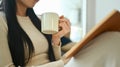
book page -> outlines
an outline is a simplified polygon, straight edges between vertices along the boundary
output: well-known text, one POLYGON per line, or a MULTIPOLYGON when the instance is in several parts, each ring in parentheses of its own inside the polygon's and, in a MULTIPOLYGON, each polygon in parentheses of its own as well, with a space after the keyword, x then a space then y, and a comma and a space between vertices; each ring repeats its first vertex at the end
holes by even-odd
POLYGON ((107 31, 120 31, 120 12, 116 10, 114 10, 109 14, 102 20, 96 25, 95 24, 95 28, 94 26, 90 31, 91 32, 88 32, 86 36, 79 42, 72 47, 64 56, 67 58, 73 57, 75 55, 79 52, 82 47, 83 47, 89 42, 96 37, 102 33, 106 32, 107 31))

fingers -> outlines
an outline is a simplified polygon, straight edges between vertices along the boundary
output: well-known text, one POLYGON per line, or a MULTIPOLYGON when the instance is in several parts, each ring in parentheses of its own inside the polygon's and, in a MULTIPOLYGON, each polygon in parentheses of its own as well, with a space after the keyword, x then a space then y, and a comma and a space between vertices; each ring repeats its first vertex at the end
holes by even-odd
POLYGON ((59 32, 60 33, 64 36, 66 34, 69 32, 70 32, 70 26, 68 26, 65 22, 61 22, 59 25, 61 29, 59 32))
POLYGON ((58 21, 62 22, 66 22, 68 26, 69 25, 70 26, 71 25, 69 19, 65 18, 62 14, 62 16, 60 16, 60 20, 58 21))
POLYGON ((59 22, 62 23, 62 22, 66 23, 69 28, 71 25, 69 20, 64 18, 65 19, 60 19, 59 22))
POLYGON ((63 17, 65 16, 60 16, 59 23, 59 32, 53 35, 54 36, 56 36, 60 38, 64 36, 65 35, 70 32, 71 28, 70 25, 71 27, 70 22, 67 18, 63 17))
MULTIPOLYGON (((65 18, 64 16, 60 16, 59 23, 60 21, 60 28, 62 23, 63 25, 61 26, 69 27, 67 28, 71 29, 70 25, 71 26, 69 19, 65 18)), ((61 31, 61 28, 60 29, 61 31)))
POLYGON ((68 29, 70 28, 70 25, 67 24, 67 22, 63 21, 59 23, 59 26, 63 28, 68 29))

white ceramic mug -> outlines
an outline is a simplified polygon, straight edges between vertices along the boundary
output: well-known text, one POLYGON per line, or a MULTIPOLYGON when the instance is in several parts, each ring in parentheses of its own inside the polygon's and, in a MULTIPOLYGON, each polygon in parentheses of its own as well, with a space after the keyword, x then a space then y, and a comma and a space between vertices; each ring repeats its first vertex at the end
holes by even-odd
POLYGON ((41 28, 42 26, 41 30, 43 33, 48 34, 53 34, 57 32, 58 32, 58 27, 59 19, 59 15, 55 13, 51 12, 45 12, 47 13, 43 13, 41 16, 41 26, 42 24, 41 28))

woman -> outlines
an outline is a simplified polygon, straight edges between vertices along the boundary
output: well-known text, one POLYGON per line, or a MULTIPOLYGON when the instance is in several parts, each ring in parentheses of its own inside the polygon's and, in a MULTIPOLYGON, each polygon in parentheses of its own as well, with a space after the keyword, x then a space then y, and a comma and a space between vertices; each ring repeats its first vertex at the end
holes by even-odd
POLYGON ((41 32, 41 26, 40 21, 36 15, 35 14, 33 10, 33 6, 39 1, 37 0, 3 0, 3 14, 4 12, 3 16, 0 16, 0 49, 3 51, 0 51, 0 59, 2 59, 2 61, 0 63, 0 67, 6 67, 4 66, 11 67, 16 67, 20 66, 22 67, 31 66, 48 67, 63 67, 64 65, 68 60, 69 59, 60 59, 61 57, 60 42, 60 38, 66 34, 70 31, 70 23, 68 19, 66 19, 62 16, 60 17, 59 22, 59 27, 63 28, 57 33, 52 35, 46 35, 41 32))

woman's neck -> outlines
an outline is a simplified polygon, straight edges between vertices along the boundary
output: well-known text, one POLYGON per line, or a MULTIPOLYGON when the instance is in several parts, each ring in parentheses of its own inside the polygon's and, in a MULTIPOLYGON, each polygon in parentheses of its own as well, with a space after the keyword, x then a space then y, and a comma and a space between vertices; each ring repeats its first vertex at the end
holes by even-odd
POLYGON ((17 10, 16 15, 22 16, 26 16, 27 7, 24 7, 26 6, 19 4, 21 3, 17 3, 17 10))

